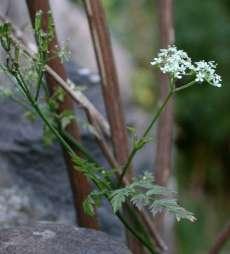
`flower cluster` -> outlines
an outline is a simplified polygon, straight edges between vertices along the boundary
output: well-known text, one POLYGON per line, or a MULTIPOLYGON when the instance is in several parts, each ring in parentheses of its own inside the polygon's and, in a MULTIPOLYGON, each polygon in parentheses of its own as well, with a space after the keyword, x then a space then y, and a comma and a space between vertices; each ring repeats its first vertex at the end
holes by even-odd
POLYGON ((161 49, 159 55, 158 53, 158 57, 154 58, 152 62, 150 63, 153 65, 158 65, 163 73, 167 73, 172 75, 174 78, 181 79, 192 67, 191 59, 188 57, 187 53, 182 50, 178 50, 175 46, 171 46, 167 48, 169 49, 161 49))
POLYGON ((175 46, 170 46, 166 49, 161 49, 157 57, 152 60, 151 65, 155 65, 159 67, 162 72, 171 76, 175 79, 181 79, 187 75, 196 75, 195 81, 201 83, 205 81, 212 85, 217 87, 221 87, 221 78, 216 72, 216 65, 213 61, 207 62, 203 61, 195 62, 193 65, 191 58, 187 54, 187 53, 182 50, 178 50, 175 46))
POLYGON ((217 87, 221 87, 222 86, 221 83, 222 79, 221 78, 218 74, 215 73, 216 69, 216 64, 212 61, 207 62, 203 61, 198 61, 200 62, 195 62, 194 65, 193 69, 196 74, 196 79, 194 80, 198 82, 202 82, 206 81, 212 85, 217 87))

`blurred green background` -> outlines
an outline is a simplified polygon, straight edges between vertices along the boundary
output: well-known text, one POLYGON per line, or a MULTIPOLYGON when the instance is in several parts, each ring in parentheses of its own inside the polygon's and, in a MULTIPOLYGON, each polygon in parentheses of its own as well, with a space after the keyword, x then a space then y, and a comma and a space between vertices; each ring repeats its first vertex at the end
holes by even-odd
MULTIPOLYGON (((191 1, 177 0, 174 4, 174 21, 176 36, 176 45, 188 52, 194 60, 215 60, 218 64, 218 72, 223 76, 223 88, 219 89, 210 86, 200 85, 187 90, 178 95, 175 102, 175 129, 176 159, 174 172, 177 177, 179 188, 179 195, 184 205, 195 213, 198 219, 194 225, 184 222, 179 223, 176 227, 177 250, 175 252, 179 254, 196 254, 207 253, 217 234, 229 219, 230 211, 229 195, 230 191, 230 113, 230 88, 229 84, 230 78, 230 0, 211 0, 205 1, 195 0, 191 1)), ((129 50, 135 62, 136 69, 133 79, 134 97, 137 103, 150 112, 155 108, 158 88, 154 74, 149 64, 150 60, 156 53, 158 43, 157 14, 156 3, 152 0, 125 0, 103 0, 106 8, 111 30, 118 40, 129 50)), ((230 253, 230 243, 223 249, 222 253, 230 253)))

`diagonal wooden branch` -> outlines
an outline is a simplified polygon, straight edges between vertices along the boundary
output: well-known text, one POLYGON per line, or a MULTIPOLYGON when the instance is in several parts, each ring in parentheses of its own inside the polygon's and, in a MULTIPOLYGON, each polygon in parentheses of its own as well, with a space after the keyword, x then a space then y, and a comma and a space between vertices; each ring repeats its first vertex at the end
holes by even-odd
MULTIPOLYGON (((83 207, 83 203, 91 191, 91 187, 85 175, 79 171, 76 171, 74 165, 70 156, 67 151, 63 150, 64 156, 66 163, 73 194, 75 208, 77 213, 77 220, 79 225, 85 227, 97 229, 98 225, 96 217, 92 217, 85 214, 83 207)), ((31 20, 33 27, 35 24, 36 11, 43 10, 42 23, 44 31, 48 31, 48 12, 50 11, 49 2, 46 0, 27 0, 27 4, 31 20)), ((48 62, 48 67, 53 69, 64 80, 68 79, 63 65, 57 56, 48 62)), ((59 114, 67 110, 74 111, 74 104, 72 100, 69 95, 65 94, 64 100, 59 105, 58 112, 59 114)), ((71 120, 71 123, 67 126, 66 131, 76 139, 80 143, 80 133, 76 122, 71 120)), ((48 87, 50 91, 51 97, 53 93, 54 94, 58 86, 54 77, 47 72, 45 74, 47 82, 48 87)), ((49 45, 49 52, 53 52, 55 50, 55 46, 58 45, 56 35, 54 35, 54 39, 52 41, 49 45)), ((75 152, 78 153, 78 151, 75 152)))
POLYGON ((209 254, 219 254, 224 245, 227 241, 228 240, 230 239, 230 222, 228 222, 227 226, 219 233, 210 251, 209 250, 209 254))
MULTIPOLYGON (((63 89, 75 102, 83 107, 87 114, 91 119, 89 122, 95 127, 95 132, 93 133, 97 135, 96 141, 102 146, 107 148, 111 157, 112 158, 107 158, 113 168, 119 169, 119 165, 114 156, 108 144, 104 143, 103 139, 100 138, 101 134, 97 133, 98 127, 103 133, 106 133, 106 136, 110 136, 110 131, 109 126, 106 120, 97 110, 94 106, 81 91, 75 90, 76 85, 70 80, 66 81, 56 73, 53 69, 46 65, 46 70, 56 81, 63 89)), ((24 51, 25 54, 32 58, 36 51, 35 52, 36 47, 32 43, 28 43, 23 37, 23 33, 8 19, 4 17, 0 16, 0 20, 3 22, 8 22, 12 24, 14 30, 14 34, 13 38, 16 43, 20 44, 20 48, 24 51)), ((162 239, 158 233, 153 223, 152 224, 152 219, 150 215, 145 211, 138 211, 138 212, 153 239, 154 239, 155 243, 159 250, 163 251, 167 250, 167 247, 162 239)), ((127 186, 130 184, 130 180, 126 176, 123 179, 123 185, 127 186)), ((119 178, 121 173, 117 172, 119 178)))

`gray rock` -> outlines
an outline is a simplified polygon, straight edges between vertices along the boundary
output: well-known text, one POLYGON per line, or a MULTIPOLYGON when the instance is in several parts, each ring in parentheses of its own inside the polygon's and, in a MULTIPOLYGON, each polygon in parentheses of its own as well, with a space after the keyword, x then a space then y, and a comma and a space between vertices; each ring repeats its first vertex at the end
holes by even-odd
MULTIPOLYGON (((1 113, 0 118, 0 217, 0 228, 6 228, 31 223, 42 220, 73 224, 75 223, 75 215, 69 183, 60 146, 56 143, 48 147, 44 146, 42 140, 42 124, 39 120, 33 123, 29 122, 24 116, 24 110, 10 99, 6 99, 0 102, 1 113)), ((69 76, 78 84, 85 85, 89 88, 86 91, 88 96, 97 106, 104 113, 102 98, 99 92, 99 82, 90 82, 90 75, 80 74, 77 66, 72 63, 67 66, 69 76)), ((122 228, 120 223, 112 213, 109 205, 104 205, 98 210, 102 228, 106 232, 119 238, 123 238, 122 228)), ((82 125, 81 129, 82 137, 84 144, 97 160, 102 164, 106 165, 105 161, 92 136, 84 126, 84 114, 78 110, 77 114, 78 122, 82 125)))
POLYGON ((48 223, 39 223, 34 225, 2 230, 0 232, 0 253, 3 254, 132 254, 123 243, 114 240, 106 234, 98 231, 60 224, 48 223))

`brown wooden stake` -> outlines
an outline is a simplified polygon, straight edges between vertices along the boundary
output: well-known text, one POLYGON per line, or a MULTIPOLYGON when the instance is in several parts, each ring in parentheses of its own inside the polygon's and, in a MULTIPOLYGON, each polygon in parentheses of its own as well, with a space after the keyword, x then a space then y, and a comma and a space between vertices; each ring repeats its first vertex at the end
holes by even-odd
MULTIPOLYGON (((80 172, 75 170, 71 159, 67 152, 63 151, 67 167, 72 190, 77 217, 78 222, 79 226, 97 229, 98 227, 97 221, 96 217, 87 216, 84 212, 82 204, 85 199, 90 192, 91 188, 85 176, 80 172)), ((34 26, 35 15, 38 10, 43 10, 43 28, 46 32, 47 28, 48 15, 47 14, 50 9, 49 2, 46 0, 27 0, 27 5, 29 10, 31 21, 34 26)), ((54 70, 63 80, 67 80, 66 72, 63 65, 57 57, 49 61, 48 66, 54 70)), ((58 113, 68 110, 74 111, 74 105, 72 100, 69 95, 66 94, 63 102, 59 106, 58 113)), ((68 126, 66 130, 70 133, 69 134, 77 140, 80 141, 80 135, 78 127, 76 122, 72 121, 68 126)), ((58 86, 57 82, 50 74, 46 72, 46 78, 47 82, 51 95, 54 93, 58 86)), ((55 46, 58 44, 57 39, 55 34, 54 39, 50 44, 49 47, 50 52, 54 51, 55 46)))
POLYGON ((227 241, 228 240, 230 239, 230 221, 225 228, 224 229, 224 230, 219 233, 213 245, 213 246, 210 251, 209 254, 219 254, 222 249, 227 241))
MULTIPOLYGON (((155 174, 156 182, 161 185, 166 185, 169 177, 171 173, 172 151, 172 146, 173 114, 173 110, 172 101, 170 101, 164 112, 162 114, 159 120, 159 124, 157 130, 157 148, 156 157, 155 174)), ((167 48, 170 43, 171 45, 174 41, 173 18, 172 17, 172 0, 157 0, 158 7, 159 19, 160 46, 160 48, 167 48)), ((166 75, 159 73, 160 96, 160 100, 163 100, 167 95, 169 91, 169 81, 166 75)))
MULTIPOLYGON (((105 14, 102 4, 100 0, 84 0, 85 9, 87 14, 89 24, 94 46, 95 53, 102 82, 102 89, 107 115, 111 130, 111 135, 115 156, 119 164, 120 165, 124 165, 127 160, 128 156, 128 141, 124 118, 122 108, 119 89, 119 85, 112 49, 109 32, 107 26, 105 14)), ((144 253, 140 243, 135 239, 130 236, 130 234, 127 234, 128 243, 129 247, 134 254, 144 253)), ((131 169, 129 172, 129 176, 131 179, 131 169)))
MULTIPOLYGON (((172 100, 170 100, 164 111, 161 115, 159 121, 157 129, 157 142, 155 164, 154 171, 156 183, 160 185, 166 186, 171 173, 172 161, 172 147, 173 125, 173 107, 172 100)), ((173 9, 172 5, 174 0, 157 0, 158 19, 159 27, 160 44, 160 48, 166 48, 174 42, 173 17, 173 9)), ((167 76, 159 72, 160 98, 160 100, 164 100, 164 98, 168 95, 169 91, 169 80, 167 76)), ((155 218, 156 228, 165 235, 168 233, 164 230, 164 214, 162 213, 155 218)))

